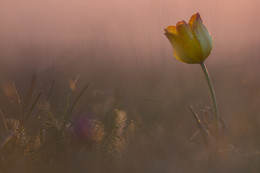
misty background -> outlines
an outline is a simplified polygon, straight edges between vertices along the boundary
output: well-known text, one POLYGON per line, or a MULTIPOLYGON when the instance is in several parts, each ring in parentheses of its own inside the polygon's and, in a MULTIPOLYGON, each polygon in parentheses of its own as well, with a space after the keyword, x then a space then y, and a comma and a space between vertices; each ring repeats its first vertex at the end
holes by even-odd
MULTIPOLYGON (((90 83, 93 90, 99 90, 113 92, 119 88, 121 102, 136 99, 154 99, 167 102, 159 112, 154 112, 150 119, 162 120, 170 122, 178 122, 174 128, 184 132, 185 137, 190 137, 196 127, 187 106, 191 104, 211 105, 206 83, 199 65, 192 65, 181 63, 174 58, 171 45, 164 35, 164 28, 170 25, 174 25, 181 20, 188 21, 190 17, 198 11, 201 15, 203 20, 214 40, 213 51, 206 61, 215 88, 221 114, 228 123, 234 141, 240 141, 240 146, 245 146, 250 149, 260 149, 260 140, 254 137, 260 132, 259 123, 260 100, 259 96, 260 81, 259 77, 260 35, 259 0, 220 0, 216 1, 202 0, 184 0, 180 1, 174 0, 80 0, 0 0, 0 75, 2 83, 9 80, 15 80, 18 89, 21 93, 28 88, 28 82, 33 72, 37 72, 40 90, 48 89, 49 84, 54 80, 59 81, 61 89, 67 82, 67 78, 75 78, 80 75, 81 84, 90 83), (192 124, 193 129, 182 130, 187 124, 192 124)), ((158 104, 142 102, 140 116, 145 112, 148 116, 153 109, 147 111, 147 105, 153 107, 158 104)), ((136 103, 124 108, 130 110, 136 109, 136 103)), ((62 92, 56 88, 55 92, 62 92)), ((62 93, 56 95, 62 97, 62 93)), ((12 110, 4 110, 8 113, 12 110)))
POLYGON ((0 3, 0 22, 1 26, 0 33, 1 65, 8 64, 18 68, 21 64, 31 64, 42 69, 56 64, 65 64, 69 61, 87 63, 90 61, 96 61, 96 63, 102 63, 126 65, 134 64, 136 68, 142 68, 147 65, 171 63, 179 66, 179 62, 174 62, 172 55, 171 48, 163 35, 165 27, 169 25, 175 25, 177 21, 184 20, 188 21, 191 15, 199 11, 202 16, 204 22, 214 39, 214 49, 212 54, 207 63, 210 64, 220 64, 224 66, 227 64, 241 65, 244 59, 251 59, 259 55, 257 48, 259 45, 259 11, 257 7, 260 5, 258 1, 254 0, 245 1, 241 0, 228 0, 212 1, 200 0, 196 1, 186 0, 181 1, 163 0, 144 0, 140 1, 114 0, 110 1, 102 0, 97 1, 91 0, 77 0, 73 1, 65 0, 48 0, 44 1, 38 0, 2 0, 0 3), (89 57, 91 51, 96 56, 89 57))

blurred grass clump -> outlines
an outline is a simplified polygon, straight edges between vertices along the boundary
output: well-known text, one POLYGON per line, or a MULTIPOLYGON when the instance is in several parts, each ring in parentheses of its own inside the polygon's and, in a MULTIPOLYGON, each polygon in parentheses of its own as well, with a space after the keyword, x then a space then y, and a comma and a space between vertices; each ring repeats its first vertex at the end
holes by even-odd
POLYGON ((4 85, 3 91, 8 101, 16 100, 16 105, 20 112, 20 116, 6 117, 1 110, 2 121, 5 126, 1 131, 1 142, 0 151, 1 155, 0 168, 0 172, 52 172, 67 171, 75 169, 79 171, 83 171, 85 167, 89 170, 96 171, 100 171, 105 170, 111 167, 111 163, 115 163, 121 158, 126 146, 134 136, 135 124, 133 120, 129 120, 125 111, 112 108, 104 117, 98 117, 94 111, 94 105, 78 112, 72 118, 73 111, 79 100, 87 89, 87 85, 76 95, 77 91, 76 87, 77 79, 73 81, 68 80, 69 91, 67 97, 67 104, 63 107, 64 113, 60 115, 56 115, 49 101, 54 85, 53 81, 45 98, 41 100, 39 93, 35 100, 32 99, 34 93, 36 82, 36 76, 35 72, 32 76, 25 98, 21 99, 16 88, 13 80, 11 85, 4 85), (28 122, 32 112, 38 116, 37 126, 34 125, 32 121, 28 122))
MULTIPOLYGON (((22 91, 21 84, 14 81, 3 82, 1 91, 2 103, 0 134, 0 172, 6 173, 27 172, 121 172, 191 172, 207 172, 214 170, 218 172, 256 172, 260 170, 258 163, 260 158, 259 149, 257 145, 257 138, 251 141, 256 135, 249 136, 246 142, 240 139, 249 134, 253 131, 237 131, 236 127, 250 124, 249 119, 231 121, 232 116, 227 115, 225 120, 229 122, 226 130, 221 131, 220 148, 221 161, 218 165, 208 164, 208 154, 195 121, 187 108, 187 98, 193 98, 192 92, 195 85, 188 85, 183 81, 183 86, 187 86, 182 94, 178 86, 171 90, 172 86, 162 81, 162 83, 167 89, 161 89, 157 85, 146 85, 156 83, 157 79, 155 74, 140 77, 140 81, 136 81, 135 85, 131 85, 132 79, 125 77, 128 82, 118 84, 114 86, 107 82, 103 83, 94 79, 90 85, 86 85, 82 76, 69 77, 59 78, 59 80, 39 80, 38 75, 34 73, 22 91), (165 96, 161 100, 158 96, 165 96), (193 86, 189 90, 188 86, 193 86)), ((211 133, 212 129, 212 110, 206 105, 200 102, 193 105, 194 111, 204 125, 211 133)), ((251 129, 257 129, 257 121, 255 125, 251 125, 251 129)), ((193 79, 195 84, 200 77, 193 79)), ((206 93, 201 99, 207 98, 206 93)), ((191 103, 197 102, 197 100, 191 100, 191 103)), ((115 79, 114 83, 120 79, 115 79)))

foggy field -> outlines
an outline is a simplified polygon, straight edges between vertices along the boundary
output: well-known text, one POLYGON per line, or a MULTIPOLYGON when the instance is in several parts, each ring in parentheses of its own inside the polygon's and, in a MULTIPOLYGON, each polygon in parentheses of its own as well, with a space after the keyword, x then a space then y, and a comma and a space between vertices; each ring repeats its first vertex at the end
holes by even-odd
POLYGON ((200 172, 256 173, 260 171, 260 71, 259 67, 260 61, 260 35, 259 2, 255 0, 245 1, 240 0, 220 1, 161 0, 103 1, 88 0, 84 1, 53 0, 37 1, 28 0, 12 1, 2 0, 0 6, 0 173, 46 172, 145 173, 176 173, 200 172), (218 154, 216 158, 212 156, 193 115, 189 108, 191 106, 214 139, 213 111, 208 87, 199 64, 186 64, 174 59, 172 48, 164 34, 164 28, 183 20, 188 21, 191 15, 199 11, 203 20, 213 38, 213 50, 205 62, 207 66, 214 86, 220 114, 226 124, 226 129, 220 122, 218 154))

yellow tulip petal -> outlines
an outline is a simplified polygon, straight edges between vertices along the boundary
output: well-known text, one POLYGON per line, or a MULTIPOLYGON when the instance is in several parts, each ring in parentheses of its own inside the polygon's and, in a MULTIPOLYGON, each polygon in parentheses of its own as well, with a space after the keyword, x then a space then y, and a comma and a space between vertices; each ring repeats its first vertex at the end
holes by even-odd
POLYGON ((206 59, 209 55, 211 53, 213 41, 212 38, 207 30, 207 29, 204 25, 201 19, 200 15, 197 15, 194 21, 193 20, 192 29, 193 31, 195 36, 198 40, 201 46, 203 53, 203 58, 206 59))
POLYGON ((193 39, 193 36, 191 28, 189 26, 185 21, 180 21, 182 22, 178 22, 176 26, 177 34, 178 35, 186 42, 188 42, 188 41, 193 39))
POLYGON ((198 63, 196 62, 191 58, 189 56, 184 48, 180 45, 177 46, 176 44, 173 49, 174 55, 175 58, 182 62, 189 63, 187 64, 191 64, 198 63))
POLYGON ((192 26, 194 22, 197 18, 200 18, 200 14, 198 13, 197 13, 193 15, 192 16, 189 21, 190 26, 192 26))
POLYGON ((176 29, 176 27, 174 26, 169 26, 165 29, 169 32, 172 33, 177 34, 176 29))
POLYGON ((187 53, 186 49, 185 48, 184 44, 180 37, 175 34, 168 32, 166 28, 165 30, 166 31, 165 34, 166 36, 169 40, 173 48, 173 50, 175 58, 176 58, 180 61, 187 63, 194 63, 187 53))
POLYGON ((196 63, 200 63, 204 60, 203 58, 203 54, 202 49, 199 43, 199 42, 194 35, 190 26, 184 21, 180 22, 178 22, 176 27, 177 29, 177 35, 182 39, 184 43, 184 47, 186 51, 189 56, 193 61, 192 62, 196 63))

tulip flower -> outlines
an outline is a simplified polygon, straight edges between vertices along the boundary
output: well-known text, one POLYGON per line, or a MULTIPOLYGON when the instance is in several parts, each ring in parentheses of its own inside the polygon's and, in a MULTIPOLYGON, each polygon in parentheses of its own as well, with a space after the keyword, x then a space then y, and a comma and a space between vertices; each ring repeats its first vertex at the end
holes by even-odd
POLYGON ((166 36, 169 40, 172 45, 173 49, 174 55, 177 59, 183 62, 191 64, 199 64, 203 62, 208 57, 211 52, 212 48, 212 38, 203 23, 199 13, 195 13, 190 19, 189 24, 184 21, 182 21, 178 22, 176 26, 168 26, 165 30, 165 34, 166 36))
POLYGON ((175 57, 179 60, 186 63, 191 64, 200 64, 202 68, 204 74, 209 87, 214 112, 216 132, 216 143, 218 146, 218 129, 219 115, 217 105, 216 98, 210 77, 207 69, 204 62, 205 60, 210 54, 212 50, 212 46, 213 40, 203 23, 199 13, 195 13, 190 19, 188 24, 184 21, 181 21, 176 24, 176 26, 169 26, 165 29, 165 33, 164 33, 169 40, 173 48, 173 52, 175 57))

